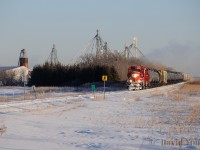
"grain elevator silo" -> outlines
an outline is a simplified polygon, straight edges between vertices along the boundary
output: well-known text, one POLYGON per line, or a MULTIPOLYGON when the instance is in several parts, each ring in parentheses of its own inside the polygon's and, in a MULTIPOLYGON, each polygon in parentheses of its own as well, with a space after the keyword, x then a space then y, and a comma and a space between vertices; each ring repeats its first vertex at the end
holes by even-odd
POLYGON ((22 49, 20 53, 19 60, 18 66, 19 65, 20 66, 24 66, 28 68, 28 58, 26 54, 26 50, 24 49, 22 49))

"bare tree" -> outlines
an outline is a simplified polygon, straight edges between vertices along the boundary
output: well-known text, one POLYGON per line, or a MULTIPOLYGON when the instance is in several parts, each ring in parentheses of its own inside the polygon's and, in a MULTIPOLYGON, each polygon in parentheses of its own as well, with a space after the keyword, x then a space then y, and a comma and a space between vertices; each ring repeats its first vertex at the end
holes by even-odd
POLYGON ((167 68, 167 67, 161 64, 147 60, 148 59, 146 59, 126 58, 122 55, 119 53, 113 53, 109 52, 97 56, 93 54, 86 54, 80 57, 79 61, 80 67, 84 67, 98 65, 114 66, 121 80, 126 80, 127 78, 127 70, 129 66, 138 65, 140 65, 155 69, 160 70, 172 70, 171 68, 167 68))
POLYGON ((1 71, 0 74, 0 78, 3 85, 6 86, 20 85, 21 81, 22 80, 18 80, 14 77, 16 77, 16 72, 12 71, 1 71))

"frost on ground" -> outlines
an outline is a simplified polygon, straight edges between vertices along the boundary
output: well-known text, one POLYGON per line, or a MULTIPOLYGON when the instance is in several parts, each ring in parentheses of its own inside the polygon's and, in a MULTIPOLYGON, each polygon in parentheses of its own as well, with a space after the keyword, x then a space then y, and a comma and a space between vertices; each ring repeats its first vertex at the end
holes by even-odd
POLYGON ((200 95, 199 86, 195 91, 193 85, 180 83, 182 84, 171 85, 139 91, 128 91, 124 90, 107 92, 105 100, 101 91, 95 93, 95 95, 91 92, 74 92, 66 90, 58 94, 52 93, 52 97, 44 98, 33 100, 4 101, 0 103, 0 129, 4 127, 5 131, 0 134, 0 149, 22 149, 38 150, 51 149, 94 150, 92 149, 117 150, 150 149, 200 149, 200 95))

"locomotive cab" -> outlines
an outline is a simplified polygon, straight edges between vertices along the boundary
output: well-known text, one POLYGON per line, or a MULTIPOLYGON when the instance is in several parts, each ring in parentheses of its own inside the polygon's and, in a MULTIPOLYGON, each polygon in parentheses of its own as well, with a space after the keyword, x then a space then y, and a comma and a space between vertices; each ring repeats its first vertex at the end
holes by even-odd
POLYGON ((127 82, 127 86, 129 90, 140 90, 146 87, 147 87, 149 80, 149 72, 147 68, 142 66, 132 66, 128 68, 128 75, 127 73, 128 78, 127 82))

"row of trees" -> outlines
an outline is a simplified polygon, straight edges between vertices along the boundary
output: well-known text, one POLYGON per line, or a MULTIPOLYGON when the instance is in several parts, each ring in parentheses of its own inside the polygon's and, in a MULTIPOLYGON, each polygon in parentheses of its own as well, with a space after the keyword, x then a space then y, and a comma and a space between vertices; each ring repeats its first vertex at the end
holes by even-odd
POLYGON ((102 75, 107 75, 109 81, 127 80, 127 70, 129 66, 134 65, 144 65, 144 66, 156 69, 166 69, 165 66, 150 62, 150 61, 138 59, 130 58, 128 59, 118 53, 106 53, 101 55, 97 56, 93 54, 86 54, 80 57, 76 64, 72 65, 71 65, 53 64, 46 62, 46 63, 42 65, 38 65, 34 67, 32 73, 30 83, 31 85, 42 86, 77 86, 86 83, 98 82, 102 80, 101 79, 102 75))
POLYGON ((114 81, 119 80, 119 77, 114 67, 113 66, 109 67, 110 66, 101 65, 87 66, 83 67, 79 64, 70 66, 67 66, 59 64, 51 64, 47 62, 44 64, 35 66, 32 72, 30 83, 31 85, 42 86, 77 86, 86 83, 97 82, 101 81, 101 76, 104 75, 108 75, 108 77, 110 81, 114 81))
MULTIPOLYGON (((80 57, 80 59, 73 65, 63 65, 59 63, 55 64, 49 63, 47 62, 41 65, 36 65, 33 69, 29 83, 29 85, 44 86, 77 86, 85 83, 100 82, 102 75, 107 75, 109 81, 127 80, 127 70, 129 66, 136 65, 141 65, 152 68, 157 69, 166 69, 166 67, 146 60, 137 59, 131 58, 127 59, 118 53, 106 53, 101 55, 97 56, 93 54, 86 54, 80 57)), ((15 81, 14 76, 11 71, 9 74, 0 74, 0 78, 2 78, 3 85, 22 85, 22 80, 15 81)))

